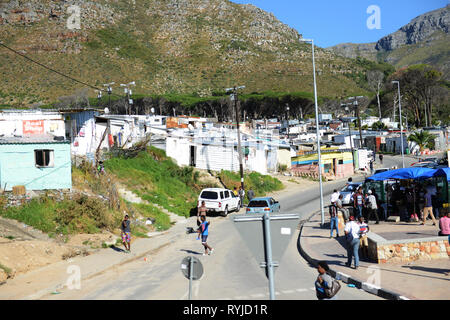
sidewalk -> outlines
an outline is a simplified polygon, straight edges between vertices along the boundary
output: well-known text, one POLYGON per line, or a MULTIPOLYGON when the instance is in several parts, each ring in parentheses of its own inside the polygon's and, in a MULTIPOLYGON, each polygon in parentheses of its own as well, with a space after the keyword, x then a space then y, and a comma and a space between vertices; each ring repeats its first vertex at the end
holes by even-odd
POLYGON ((132 242, 131 247, 131 253, 127 253, 123 251, 123 246, 115 247, 107 249, 100 249, 93 254, 83 257, 78 257, 59 262, 30 272, 7 281, 6 283, 0 286, 0 300, 36 300, 52 294, 58 294, 58 290, 62 289, 66 284, 69 278, 74 274, 74 270, 68 269, 69 266, 78 266, 81 274, 81 281, 91 278, 115 267, 140 259, 146 258, 150 260, 154 258, 152 254, 176 241, 180 236, 186 232, 186 227, 192 227, 196 226, 196 217, 191 217, 188 219, 184 219, 178 222, 168 230, 164 232, 157 233, 149 238, 142 238, 132 242))
MULTIPOLYGON (((340 230, 340 238, 330 238, 329 217, 325 218, 325 228, 320 227, 321 218, 320 213, 315 213, 302 227, 300 233, 300 250, 302 255, 309 263, 315 265, 316 260, 323 260, 327 261, 333 274, 337 272, 342 281, 348 284, 354 284, 356 287, 388 299, 450 300, 450 276, 444 273, 450 271, 450 259, 445 259, 393 264, 393 263, 378 264, 361 260, 358 270, 353 269, 354 261, 351 268, 345 266, 347 255, 343 230, 340 230), (373 283, 379 283, 379 288, 373 285, 373 283)), ((377 226, 371 221, 369 225, 370 231, 381 235, 386 238, 397 239, 417 238, 437 235, 437 228, 430 225, 420 226, 416 223, 407 224, 403 223, 381 222, 377 226)))

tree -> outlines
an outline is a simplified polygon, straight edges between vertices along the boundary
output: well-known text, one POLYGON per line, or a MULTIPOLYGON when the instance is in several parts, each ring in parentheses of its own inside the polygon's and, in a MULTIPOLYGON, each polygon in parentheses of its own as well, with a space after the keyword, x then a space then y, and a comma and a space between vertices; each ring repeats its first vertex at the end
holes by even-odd
MULTIPOLYGON (((425 119, 425 125, 432 125, 432 106, 437 94, 436 88, 438 87, 442 73, 428 65, 420 64, 401 69, 396 73, 392 75, 390 79, 400 81, 402 98, 404 95, 404 105, 413 110, 415 120, 416 127, 422 126, 422 120, 425 119)), ((390 84, 389 87, 391 91, 396 90, 396 85, 390 84)))
POLYGON ((383 122, 379 121, 378 121, 372 124, 372 130, 382 130, 387 128, 386 126, 383 122))
POLYGON ((371 89, 376 91, 377 101, 379 113, 379 117, 381 120, 382 116, 381 111, 380 96, 380 92, 384 82, 385 76, 383 72, 379 70, 369 70, 367 73, 366 77, 367 77, 368 84, 371 89))
POLYGON ((423 131, 417 131, 411 134, 408 138, 408 140, 414 142, 418 145, 421 152, 426 148, 432 149, 434 147, 434 143, 435 137, 434 135, 426 131, 422 130, 423 131))

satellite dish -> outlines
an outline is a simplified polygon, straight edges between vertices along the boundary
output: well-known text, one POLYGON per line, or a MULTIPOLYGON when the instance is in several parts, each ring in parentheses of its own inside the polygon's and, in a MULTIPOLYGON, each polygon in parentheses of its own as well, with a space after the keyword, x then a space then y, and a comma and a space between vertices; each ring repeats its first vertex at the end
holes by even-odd
POLYGON ((104 110, 105 115, 106 114, 109 114, 109 109, 106 107, 104 110))

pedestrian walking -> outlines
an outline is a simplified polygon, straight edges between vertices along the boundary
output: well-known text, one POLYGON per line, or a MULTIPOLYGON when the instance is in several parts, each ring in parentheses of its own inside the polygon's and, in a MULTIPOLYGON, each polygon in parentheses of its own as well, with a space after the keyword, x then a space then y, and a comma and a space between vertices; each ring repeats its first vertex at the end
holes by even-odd
POLYGON ((252 188, 250 188, 247 193, 247 195, 249 202, 255 197, 254 190, 253 192, 252 188))
POLYGON ((339 236, 338 220, 337 207, 334 201, 330 206, 330 238, 332 238, 333 234, 333 230, 336 229, 336 238, 340 237, 339 236))
POLYGON ((383 154, 379 154, 380 165, 381 164, 383 164, 383 154))
POLYGON ((373 175, 374 167, 373 162, 375 161, 371 160, 369 165, 370 167, 370 171, 372 176, 373 175))
POLYGON ((315 282, 316 295, 319 300, 336 300, 337 296, 336 295, 340 288, 340 284, 329 274, 329 268, 328 264, 324 261, 319 261, 317 266, 317 270, 319 274, 315 282))
POLYGON ((204 252, 203 256, 210 255, 214 250, 213 248, 208 245, 207 240, 209 234, 209 230, 210 222, 206 220, 206 216, 201 216, 200 219, 201 219, 201 223, 198 229, 198 238, 202 237, 201 238, 202 244, 203 245, 205 249, 205 254, 204 252), (209 253, 208 251, 209 248, 209 253))
POLYGON ((359 226, 359 236, 360 234, 359 240, 359 244, 361 251, 361 255, 363 258, 368 259, 369 258, 368 241, 367 233, 369 232, 369 227, 367 223, 365 223, 362 217, 359 217, 357 222, 359 226))
POLYGON ((243 186, 241 186, 238 193, 240 198, 240 207, 243 208, 243 205, 245 197, 245 190, 241 187, 243 186))
POLYGON ((344 195, 340 194, 337 201, 335 203, 337 210, 342 212, 343 217, 344 219, 344 223, 348 223, 347 222, 349 218, 349 213, 347 209, 345 208, 344 207, 342 202, 343 196, 344 195))
POLYGON ((367 222, 368 224, 370 220, 373 215, 374 215, 376 220, 376 224, 379 224, 378 208, 377 204, 377 200, 375 196, 372 191, 373 190, 368 190, 368 198, 367 207, 368 213, 367 222))
POLYGON ((429 214, 431 215, 433 222, 433 226, 437 225, 436 224, 436 220, 433 213, 432 200, 432 196, 430 191, 428 190, 427 190, 424 196, 424 200, 423 219, 421 225, 425 225, 426 220, 429 214))
POLYGON ((131 252, 130 246, 131 240, 131 233, 129 216, 127 215, 125 215, 124 219, 121 224, 121 233, 122 241, 124 245, 126 250, 129 252, 131 252))
POLYGON ((365 202, 364 197, 362 193, 362 188, 360 187, 354 195, 353 197, 354 201, 354 207, 356 211, 356 218, 357 218, 363 214, 363 210, 365 202))
POLYGON ((202 205, 198 207, 197 214, 197 225, 199 226, 201 223, 200 217, 202 216, 206 216, 207 212, 207 207, 206 209, 205 201, 202 201, 201 204, 202 205))
POLYGON ((354 265, 357 270, 359 266, 359 247, 360 243, 359 239, 360 231, 360 226, 354 221, 354 217, 350 215, 349 221, 346 225, 344 231, 346 236, 347 246, 347 261, 346 266, 350 268, 352 260, 354 256, 354 265))

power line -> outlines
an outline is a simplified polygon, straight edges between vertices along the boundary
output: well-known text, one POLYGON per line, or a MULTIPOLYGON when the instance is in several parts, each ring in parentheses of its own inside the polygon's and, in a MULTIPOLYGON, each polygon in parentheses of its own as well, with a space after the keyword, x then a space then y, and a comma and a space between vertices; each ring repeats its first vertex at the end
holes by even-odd
MULTIPOLYGON (((21 53, 16 50, 11 48, 0 41, 0 45, 7 49, 31 62, 36 64, 48 70, 73 81, 94 89, 100 91, 105 91, 104 89, 98 88, 94 86, 74 78, 54 69, 51 68, 37 61, 36 61, 29 57, 21 53)), ((115 96, 122 97, 118 95, 117 95, 115 96)))

